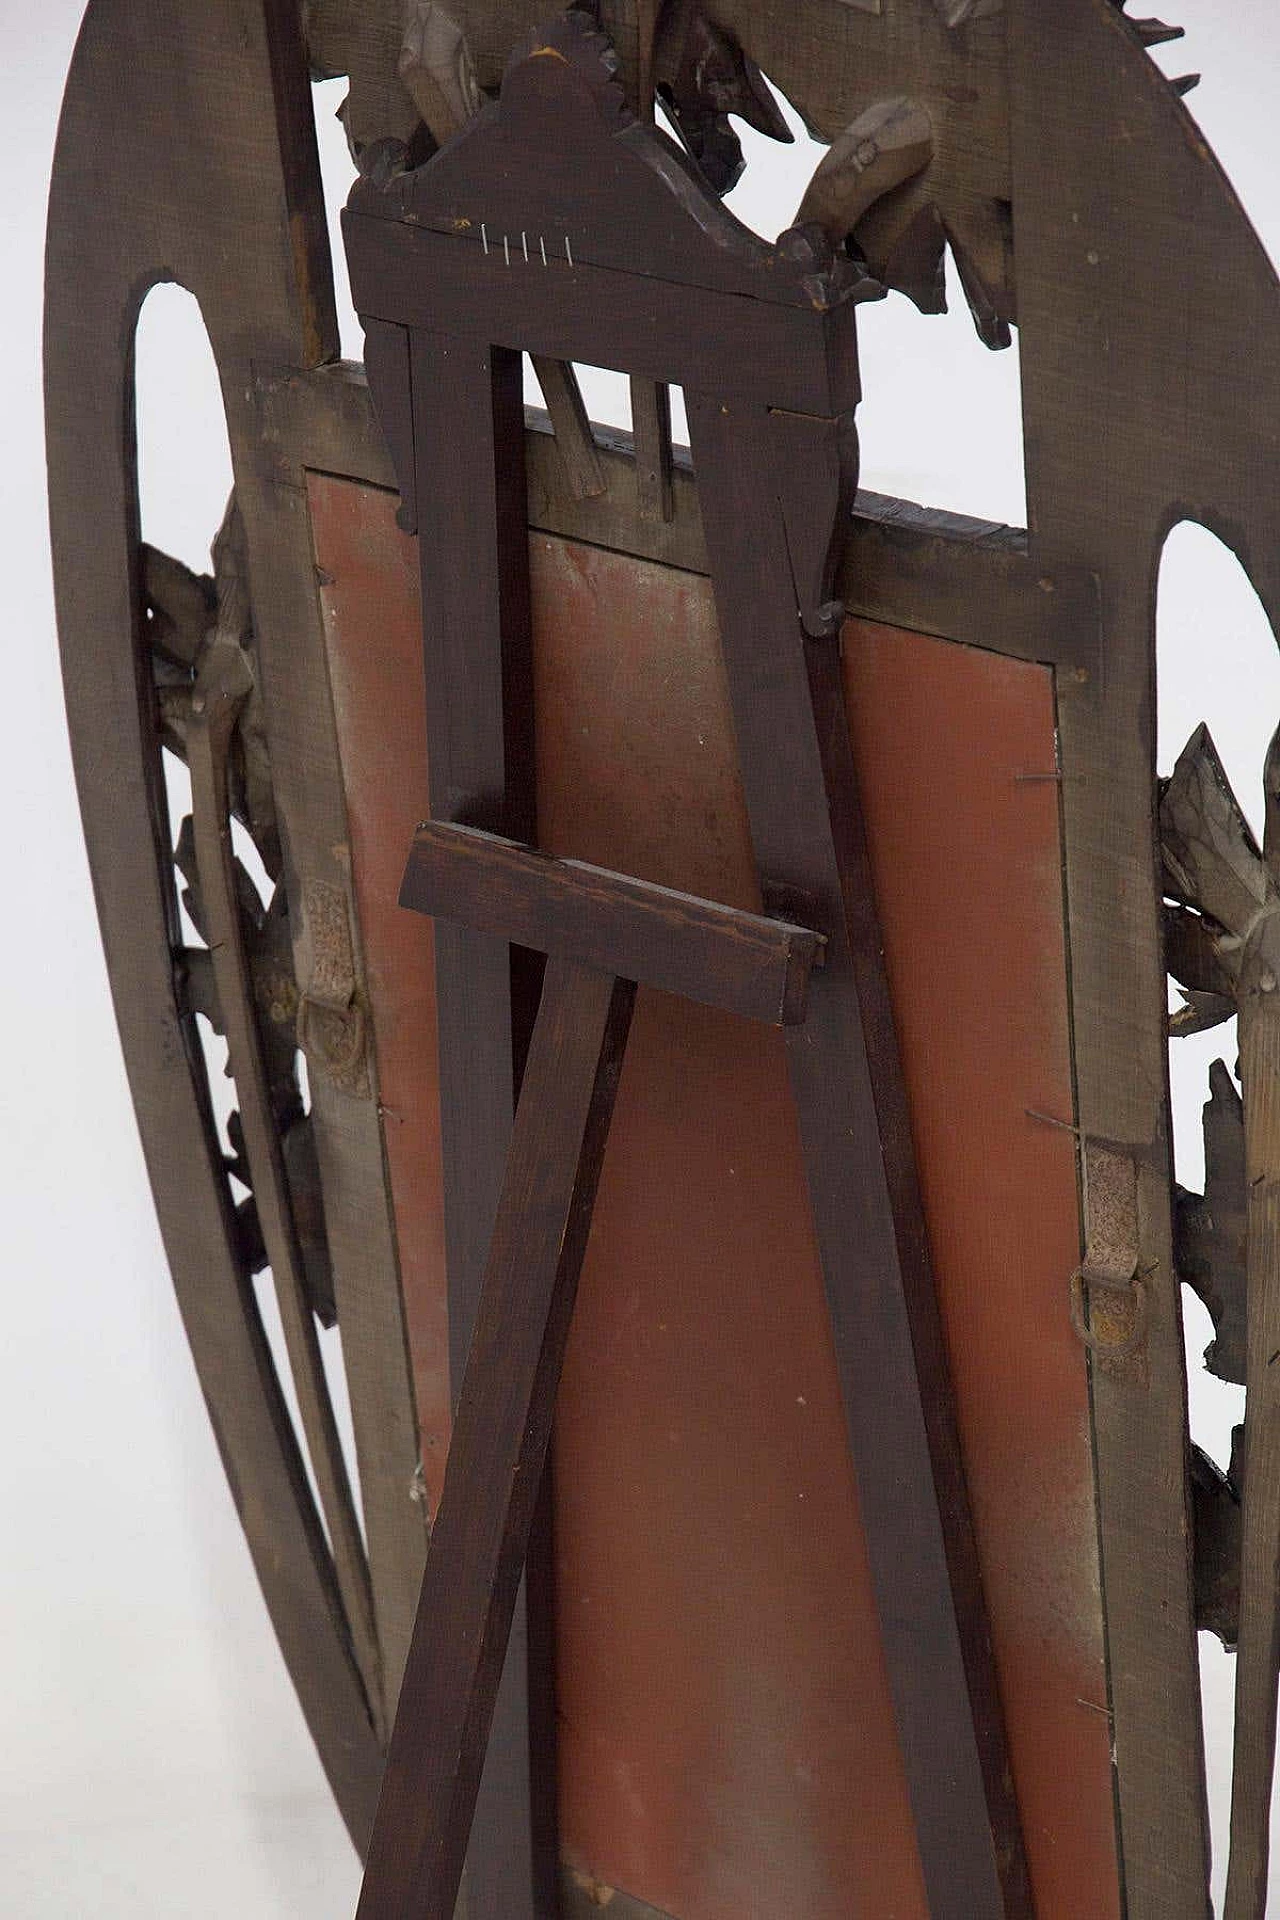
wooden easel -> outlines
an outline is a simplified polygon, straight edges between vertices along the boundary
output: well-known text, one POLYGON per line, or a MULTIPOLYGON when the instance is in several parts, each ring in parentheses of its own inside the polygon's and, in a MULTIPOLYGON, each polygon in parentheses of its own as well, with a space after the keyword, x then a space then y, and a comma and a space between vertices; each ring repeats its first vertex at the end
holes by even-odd
POLYGON ((839 607, 829 600, 833 547, 855 479, 856 304, 871 291, 813 228, 761 243, 708 198, 661 135, 628 117, 599 36, 570 15, 510 65, 500 98, 417 172, 371 174, 343 216, 353 291, 366 328, 369 377, 402 484, 402 525, 419 524, 432 819, 416 836, 401 901, 435 916, 447 1250, 458 1415, 359 1908, 360 1920, 451 1920, 474 1818, 484 1836, 467 1865, 470 1920, 515 1920, 553 1913, 554 1824, 538 1779, 538 1663, 502 1670, 535 1515, 565 1341, 637 982, 685 994, 783 1026, 887 1664, 931 1913, 966 1920, 1032 1912, 901 1082, 842 695, 839 607), (643 381, 683 385, 766 918, 536 854, 520 351, 616 367, 643 381), (539 1000, 535 954, 548 956, 539 1000))

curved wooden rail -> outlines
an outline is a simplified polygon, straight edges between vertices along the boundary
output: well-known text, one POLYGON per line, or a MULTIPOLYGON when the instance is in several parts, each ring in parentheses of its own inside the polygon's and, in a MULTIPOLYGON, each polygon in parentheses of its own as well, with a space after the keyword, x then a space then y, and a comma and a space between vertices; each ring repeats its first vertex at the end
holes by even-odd
MULTIPOLYGON (((359 1849, 370 1833, 384 1756, 376 1729, 391 1718, 424 1554, 423 1514, 413 1497, 418 1441, 371 1060, 360 1094, 327 1078, 323 1059, 311 1061, 312 1108, 369 1541, 372 1611, 349 1491, 343 1493, 331 1418, 313 1418, 312 1448, 342 1571, 336 1574, 240 1254, 194 1019, 177 986, 178 923, 143 604, 134 458, 133 332, 142 298, 155 282, 175 279, 197 296, 221 376, 237 491, 247 535, 254 620, 300 985, 314 962, 305 910, 311 885, 349 902, 345 810, 300 469, 263 454, 254 371, 304 369, 334 355, 337 345, 306 66, 294 8, 280 0, 189 9, 181 0, 91 0, 67 84, 50 199, 45 350, 49 485, 57 604, 73 755, 116 1012, 161 1228, 187 1335, 274 1628, 340 1808, 359 1849)), ((298 1311, 293 1354, 314 1375, 313 1330, 298 1311)), ((285 1226, 272 1256, 289 1272, 285 1226)))

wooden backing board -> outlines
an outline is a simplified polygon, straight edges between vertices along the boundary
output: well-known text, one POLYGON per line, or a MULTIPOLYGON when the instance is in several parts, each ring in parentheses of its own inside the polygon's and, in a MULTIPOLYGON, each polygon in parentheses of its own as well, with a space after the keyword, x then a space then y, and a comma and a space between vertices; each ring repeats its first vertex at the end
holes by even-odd
MULTIPOLYGON (((813 1258, 797 1147, 777 1041, 731 1019, 641 992, 561 1396, 556 1507, 562 1849, 576 1871, 684 1920, 739 1920, 742 1911, 922 1915, 918 1868, 891 1836, 909 1830, 813 1258), (740 1758, 724 1777, 726 1729, 740 1758)), ((1023 1111, 1070 1111, 1055 786, 1014 780, 1053 761, 1053 703, 1047 675, 1033 666, 882 629, 851 626, 845 643, 852 716, 864 768, 891 980, 907 1018, 902 1035, 996 1647, 1038 1912, 1068 1916, 1082 1884, 1099 1916, 1118 1911, 1084 1358, 1068 1322, 1066 1276, 1078 1255, 1073 1141, 1023 1111), (988 1206, 974 1204, 992 1161, 1006 1169, 988 1206)), ((757 909, 708 584, 698 577, 540 534, 532 536, 541 844, 757 909)), ((397 985, 379 964, 399 877, 377 847, 408 839, 423 810, 421 719, 403 699, 372 725, 385 679, 419 671, 413 548, 394 527, 394 498, 314 474, 309 483, 353 822, 355 871, 370 962, 385 1074, 407 1034, 397 985)), ((403 1233, 437 1217, 439 1187, 406 1159, 395 1190, 403 1233)), ((441 1267, 421 1257, 408 1304, 417 1339, 438 1339, 441 1267)), ((401 1131, 430 1136, 429 1058, 408 1050, 401 1131)), ((424 936, 408 995, 429 992, 424 936)))

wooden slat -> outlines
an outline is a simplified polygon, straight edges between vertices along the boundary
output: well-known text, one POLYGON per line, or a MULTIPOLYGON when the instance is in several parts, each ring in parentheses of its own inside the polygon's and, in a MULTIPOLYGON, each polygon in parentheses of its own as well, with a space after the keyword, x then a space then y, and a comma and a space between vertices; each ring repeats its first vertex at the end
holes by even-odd
MULTIPOLYGON (((528 352, 619 369, 668 384, 727 385, 736 394, 783 407, 821 409, 830 395, 829 328, 832 316, 746 295, 653 281, 651 298, 638 291, 635 276, 606 267, 571 266, 562 258, 546 270, 521 262, 505 272, 501 256, 472 242, 347 209, 342 218, 354 301, 361 315, 409 326, 422 319, 422 286, 430 283, 432 324, 466 338, 519 340, 528 352), (722 343, 731 337, 739 344, 727 358, 722 343)), ((853 309, 847 308, 837 324, 852 329, 853 309)))
MULTIPOLYGON (((342 1017, 348 1035, 361 1031, 360 941, 351 892, 348 825, 310 532, 298 467, 264 461, 242 356, 259 363, 266 345, 246 340, 244 312, 259 303, 243 262, 228 270, 237 242, 222 256, 205 250, 206 212, 190 215, 192 282, 210 327, 227 405, 237 495, 246 534, 256 647, 285 863, 296 974, 303 996, 320 961, 308 903, 324 895, 348 925, 354 1003, 342 1017)), ((382 1671, 378 1725, 390 1726, 412 1620, 413 1597, 425 1546, 422 1509, 412 1499, 419 1440, 383 1144, 376 1060, 367 1042, 356 1089, 350 1076, 331 1074, 323 1051, 307 1040, 311 1110, 354 1439, 382 1671)), ((297 315, 287 345, 290 360, 303 366, 336 352, 337 329, 306 52, 297 11, 287 0, 265 0, 276 117, 256 137, 273 139, 284 183, 287 238, 297 315)), ((214 189, 235 234, 238 185, 214 189)), ((270 352, 283 351, 274 329, 270 352)))
MULTIPOLYGON (((859 491, 841 539, 836 588, 847 609, 858 615, 1020 658, 1061 665, 1076 676, 1095 676, 1099 659, 1097 585, 1089 569, 1058 557, 1053 564, 1030 556, 1023 530, 859 491)), ((633 441, 618 429, 595 426, 596 449, 606 484, 601 496, 580 499, 568 493, 545 415, 527 408, 526 454, 530 527, 704 574, 708 567, 691 461, 685 448, 674 449, 672 520, 645 520, 638 514, 633 441)), ((298 464, 394 489, 397 480, 373 417, 363 373, 347 362, 305 373, 259 374, 255 395, 268 445, 286 448, 298 464)))
MULTIPOLYGON (((1280 379, 1280 295, 1274 270, 1192 118, 1105 0, 1011 0, 1008 10, 1019 323, 1031 553, 1037 565, 1086 564, 1099 575, 1101 670, 1087 679, 1058 678, 1065 860, 1079 1129, 1137 1160, 1146 1328, 1126 1356, 1094 1356, 1091 1383, 1123 1880, 1129 1920, 1202 1920, 1208 1903, 1209 1839, 1192 1573, 1184 1338, 1170 1227, 1171 1143, 1167 1109, 1166 996, 1154 784, 1156 593, 1161 547, 1172 523, 1189 516, 1220 533, 1245 564, 1275 628, 1280 622, 1280 554, 1275 511, 1280 379), (1115 155, 1125 152, 1123 192, 1116 192, 1115 155)), ((1113 1311, 1103 1337, 1121 1339, 1133 1323, 1113 1311)))
POLYGON ((1280 1016, 1274 982, 1280 943, 1274 918, 1250 949, 1240 1002, 1240 1074, 1244 1099, 1247 1185, 1248 1315, 1243 1500, 1229 1866, 1223 1920, 1266 1920, 1277 1722, 1277 1679, 1280 1674, 1280 1386, 1275 1377, 1280 1344, 1280 1016), (1269 973, 1271 990, 1259 991, 1258 979, 1269 973))
MULTIPOLYGON (((529 602, 520 356, 508 351, 416 331, 413 338, 414 437, 418 499, 432 502, 430 537, 419 540, 430 798, 434 818, 464 818, 530 842, 535 838, 529 602)), ((435 929, 441 1124, 452 1379, 456 1395, 464 1374, 502 1181, 520 1064, 533 1016, 529 978, 502 938, 442 921, 435 929)), ((467 1886, 469 1920, 534 1920, 555 1900, 554 1806, 531 1787, 531 1755, 548 1770, 554 1767, 555 1731, 550 1677, 528 1670, 526 1633, 516 1625, 498 1702, 477 1809, 467 1886)))
POLYGON ((763 879, 806 899, 828 936, 826 967, 813 979, 807 1024, 790 1032, 788 1053, 851 1448, 925 1884, 935 1920, 1030 1914, 1031 1907, 940 1331, 844 709, 835 634, 795 645, 798 612, 812 621, 824 586, 820 567, 838 511, 840 422, 791 420, 686 393, 753 843, 763 879), (795 516, 783 517, 790 484, 795 516))
POLYGON ((668 522, 673 516, 673 455, 671 429, 670 391, 667 386, 633 377, 630 382, 630 400, 635 458, 636 493, 639 515, 642 520, 668 522))
POLYGON ((555 1398, 635 993, 634 985, 554 960, 548 964, 450 1449, 443 1494, 433 1532, 402 1699, 393 1735, 357 1920, 452 1920, 504 1652, 554 1413, 555 1398))
POLYGON ((804 1019, 809 973, 820 960, 825 941, 818 934, 574 861, 555 859, 478 830, 429 821, 416 831, 401 893, 401 904, 423 913, 442 916, 514 943, 776 1025, 795 1025, 804 1019))
POLYGON ((605 494, 606 484, 576 372, 571 363, 538 356, 533 362, 534 371, 543 395, 554 438, 559 465, 570 496, 575 499, 593 499, 605 494))
POLYGON ((215 644, 207 654, 193 701, 188 743, 196 858, 218 999, 236 1091, 255 1207, 267 1253, 306 1442, 332 1545, 335 1571, 353 1647, 376 1724, 382 1713, 380 1662, 368 1566, 329 1391, 296 1228, 256 1020, 254 991, 241 925, 228 793, 228 760, 236 719, 250 685, 250 666, 238 647, 215 644))

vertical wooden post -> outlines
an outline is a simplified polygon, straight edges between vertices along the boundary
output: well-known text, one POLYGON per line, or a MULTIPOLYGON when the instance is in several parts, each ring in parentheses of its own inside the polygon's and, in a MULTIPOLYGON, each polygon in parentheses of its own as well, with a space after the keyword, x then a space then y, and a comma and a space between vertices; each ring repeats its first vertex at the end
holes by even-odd
POLYGON ((826 966, 814 980, 808 1020, 786 1039, 850 1443, 924 1876, 933 1920, 972 1920, 1032 1912, 915 1167, 841 687, 838 609, 823 607, 828 558, 849 473, 850 417, 811 420, 689 393, 686 399, 751 830, 765 895, 783 884, 792 907, 828 937, 826 966))
POLYGON ((429 1705, 430 1716, 402 1713, 395 1727, 356 1920, 452 1920, 511 1619, 550 1437, 559 1380, 635 994, 634 985, 559 959, 548 964, 446 1470, 444 1489, 430 1547, 402 1697, 429 1705))
MULTIPOLYGON (((431 535, 419 540, 430 792, 433 817, 488 826, 532 842, 535 838, 529 593, 521 355, 509 350, 416 329, 412 334, 411 379, 416 501, 431 535)), ((536 1003, 536 969, 504 941, 442 920, 434 930, 440 1041, 440 1090, 451 1367, 456 1395, 463 1377, 503 1175, 519 1073, 536 1003)), ((469 1920, 555 1920, 557 1866, 554 1793, 531 1788, 533 1767, 554 1779, 554 1702, 548 1673, 536 1675, 531 1696, 526 1623, 518 1616, 500 1691, 478 1805, 467 1881, 469 1920), (530 1697, 537 1702, 537 1725, 530 1725, 530 1697)))

